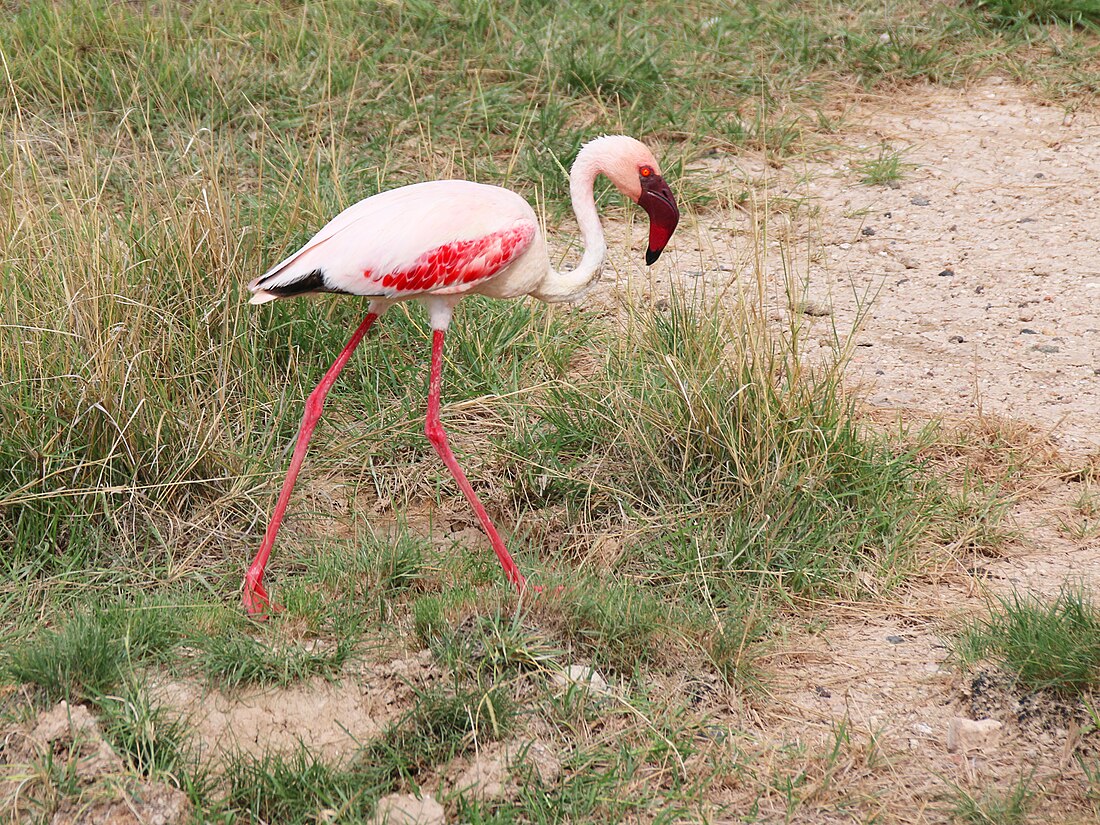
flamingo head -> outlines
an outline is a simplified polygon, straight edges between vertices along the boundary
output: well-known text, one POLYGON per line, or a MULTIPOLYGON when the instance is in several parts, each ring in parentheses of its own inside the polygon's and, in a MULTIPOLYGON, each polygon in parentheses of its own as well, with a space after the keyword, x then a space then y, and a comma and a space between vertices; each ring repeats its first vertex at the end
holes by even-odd
POLYGON ((662 176, 659 165, 651 151, 644 144, 628 136, 616 135, 598 138, 587 145, 601 154, 599 168, 621 192, 639 205, 648 213, 650 220, 649 242, 646 254, 646 265, 652 265, 664 250, 678 223, 680 215, 672 190, 662 176))

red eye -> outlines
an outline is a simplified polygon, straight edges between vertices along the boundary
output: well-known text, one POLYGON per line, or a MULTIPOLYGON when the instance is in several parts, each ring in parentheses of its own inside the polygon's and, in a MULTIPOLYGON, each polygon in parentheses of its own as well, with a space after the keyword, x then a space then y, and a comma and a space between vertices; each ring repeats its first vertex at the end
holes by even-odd
POLYGON ((651 167, 647 166, 642 166, 639 171, 641 177, 648 177, 652 175, 653 171, 651 167))

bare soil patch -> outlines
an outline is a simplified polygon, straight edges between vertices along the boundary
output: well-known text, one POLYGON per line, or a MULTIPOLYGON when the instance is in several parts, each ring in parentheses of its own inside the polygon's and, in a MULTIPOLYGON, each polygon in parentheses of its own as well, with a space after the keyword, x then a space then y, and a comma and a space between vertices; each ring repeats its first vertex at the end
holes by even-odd
MULTIPOLYGON (((823 346, 832 345, 832 325, 843 334, 862 316, 853 339, 852 378, 865 387, 871 404, 902 410, 926 410, 938 417, 986 413, 1022 421, 1052 433, 1061 448, 1081 453, 1100 448, 1100 264, 1096 254, 1100 228, 1100 113, 1091 108, 1072 111, 1035 101, 1026 91, 995 78, 967 89, 915 88, 888 98, 869 97, 848 108, 839 148, 829 159, 790 163, 777 170, 758 157, 734 157, 702 161, 700 168, 759 187, 757 196, 776 202, 786 198, 802 205, 789 225, 773 217, 772 235, 792 240, 794 269, 807 277, 810 300, 832 314, 807 313, 823 346), (901 153, 904 174, 897 187, 862 184, 861 162, 877 158, 884 148, 901 153)), ((702 218, 700 254, 744 249, 751 217, 743 210, 719 221, 702 218)), ((678 266, 722 289, 747 265, 732 259, 724 270, 695 271, 682 250, 678 266)), ((781 273, 778 243, 771 243, 770 271, 781 273)))

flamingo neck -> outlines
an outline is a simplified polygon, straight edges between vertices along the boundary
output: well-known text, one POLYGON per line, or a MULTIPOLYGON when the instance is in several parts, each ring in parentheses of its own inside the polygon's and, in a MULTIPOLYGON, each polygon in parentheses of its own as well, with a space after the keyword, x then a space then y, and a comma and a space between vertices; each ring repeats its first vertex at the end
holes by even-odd
POLYGON ((584 253, 577 267, 570 271, 558 272, 551 270, 533 294, 537 298, 550 303, 576 300, 598 281, 607 250, 603 231, 594 200, 594 180, 602 170, 598 158, 582 150, 573 165, 570 175, 570 192, 573 207, 584 245, 584 253))

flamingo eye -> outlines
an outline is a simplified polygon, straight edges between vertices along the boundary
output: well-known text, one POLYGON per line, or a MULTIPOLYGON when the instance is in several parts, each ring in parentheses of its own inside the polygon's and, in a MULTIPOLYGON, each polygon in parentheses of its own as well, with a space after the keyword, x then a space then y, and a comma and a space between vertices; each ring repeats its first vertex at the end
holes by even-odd
POLYGON ((639 168, 639 173, 641 177, 650 177, 653 173, 653 169, 648 166, 643 166, 639 168))

